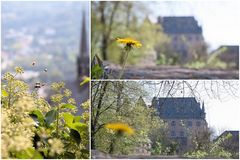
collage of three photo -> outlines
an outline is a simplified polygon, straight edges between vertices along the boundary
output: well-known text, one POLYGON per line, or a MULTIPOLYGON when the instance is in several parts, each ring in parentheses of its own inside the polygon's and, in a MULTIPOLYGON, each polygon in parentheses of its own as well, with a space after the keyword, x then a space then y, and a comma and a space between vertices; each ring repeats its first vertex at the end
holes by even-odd
POLYGON ((239 33, 240 3, 236 0, 214 0, 210 1, 200 0, 116 1, 6 1, 1 1, 1 159, 8 159, 239 159, 239 115, 240 111, 239 64, 239 33))

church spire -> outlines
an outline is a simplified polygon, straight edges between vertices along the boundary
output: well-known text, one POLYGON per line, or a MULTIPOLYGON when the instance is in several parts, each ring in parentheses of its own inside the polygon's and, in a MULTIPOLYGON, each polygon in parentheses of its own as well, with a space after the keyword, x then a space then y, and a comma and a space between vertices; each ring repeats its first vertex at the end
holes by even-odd
POLYGON ((201 113, 202 117, 203 118, 205 119, 206 117, 205 109, 204 100, 202 106, 202 107, 201 111, 202 109, 202 115, 201 113))
POLYGON ((85 12, 84 10, 82 16, 82 20, 81 35, 80 50, 80 57, 84 57, 88 56, 88 50, 87 39, 88 41, 87 36, 86 26, 85 17, 85 12))
POLYGON ((205 107, 204 102, 203 100, 202 108, 202 112, 205 113, 205 107))
POLYGON ((86 27, 86 17, 85 12, 83 9, 82 16, 82 22, 80 42, 80 46, 79 50, 80 52, 77 58, 77 69, 78 75, 77 79, 80 80, 82 80, 83 76, 89 76, 89 61, 88 44, 88 33, 86 27))

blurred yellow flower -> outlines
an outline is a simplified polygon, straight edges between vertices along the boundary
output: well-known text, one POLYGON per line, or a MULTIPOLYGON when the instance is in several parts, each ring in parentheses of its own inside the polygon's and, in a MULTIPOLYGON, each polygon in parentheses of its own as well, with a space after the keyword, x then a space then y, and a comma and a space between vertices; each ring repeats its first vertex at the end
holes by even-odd
POLYGON ((107 125, 106 123, 105 128, 110 129, 119 133, 126 133, 130 135, 134 134, 134 130, 127 124, 123 123, 110 123, 108 124, 107 125))
POLYGON ((140 48, 142 45, 140 42, 131 38, 126 38, 120 39, 122 38, 117 38, 117 42, 119 43, 126 44, 126 45, 131 47, 134 46, 138 48, 140 48))

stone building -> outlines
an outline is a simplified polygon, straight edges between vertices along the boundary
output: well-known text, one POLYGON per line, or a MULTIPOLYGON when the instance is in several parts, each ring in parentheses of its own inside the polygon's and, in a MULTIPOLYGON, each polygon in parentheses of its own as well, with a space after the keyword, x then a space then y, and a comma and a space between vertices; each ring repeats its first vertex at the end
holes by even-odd
POLYGON ((222 45, 224 46, 220 46, 216 51, 213 52, 216 52, 218 50, 223 50, 221 54, 219 56, 220 60, 223 60, 221 61, 226 62, 229 68, 239 69, 239 46, 229 45, 222 45))
POLYGON ((173 56, 177 56, 181 63, 187 62, 188 61, 194 58, 207 55, 206 54, 206 47, 202 33, 202 28, 198 23, 196 19, 192 16, 180 17, 174 17, 168 16, 170 17, 158 17, 158 19, 157 23, 161 25, 163 29, 163 32, 168 35, 171 39, 171 45, 170 47, 172 52, 176 54, 173 56))
POLYGON ((178 143, 179 147, 177 152, 185 151, 186 150, 192 147, 192 138, 196 136, 197 136, 205 131, 207 131, 207 126, 205 109, 204 102, 201 107, 200 103, 197 102, 195 98, 189 97, 182 97, 160 98, 154 97, 152 101, 152 106, 156 108, 157 109, 157 113, 164 121, 167 125, 167 137, 172 140, 178 143))

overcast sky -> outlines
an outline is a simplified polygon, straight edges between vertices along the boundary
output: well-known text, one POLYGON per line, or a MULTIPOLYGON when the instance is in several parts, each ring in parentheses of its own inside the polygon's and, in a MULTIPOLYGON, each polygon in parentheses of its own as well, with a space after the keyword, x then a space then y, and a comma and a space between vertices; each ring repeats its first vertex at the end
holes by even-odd
POLYGON ((159 15, 164 16, 195 16, 199 23, 203 28, 203 34, 206 41, 210 46, 213 49, 221 45, 240 45, 240 1, 238 0, 193 0, 185 1, 187 0, 182 1, 178 0, 172 1, 161 1, 155 2, 148 3, 150 2, 145 2, 152 12, 151 16, 152 21, 157 21, 156 20, 159 15))

